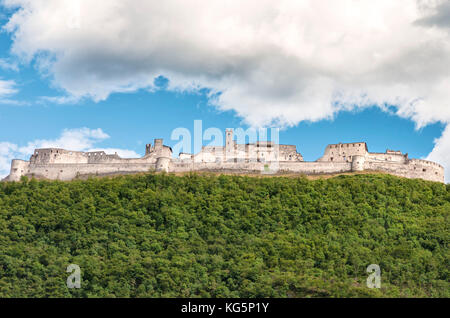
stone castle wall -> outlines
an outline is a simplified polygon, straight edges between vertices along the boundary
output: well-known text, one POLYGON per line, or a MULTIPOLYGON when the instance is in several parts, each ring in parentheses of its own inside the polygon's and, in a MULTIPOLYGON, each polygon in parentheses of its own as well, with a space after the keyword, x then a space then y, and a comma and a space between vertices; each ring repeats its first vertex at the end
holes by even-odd
MULTIPOLYGON (((39 165, 31 166, 29 171, 26 175, 30 177, 42 178, 56 180, 69 181, 81 176, 92 175, 118 174, 123 173, 136 173, 152 171, 156 170, 156 164, 148 163, 111 163, 109 164, 103 163, 97 164, 61 164, 39 165)), ((15 179, 10 181, 16 181, 15 179)))
POLYGON ((444 168, 436 163, 424 160, 414 159, 410 159, 407 163, 391 162, 373 162, 367 161, 364 166, 364 170, 369 171, 380 171, 394 175, 402 177, 411 178, 418 178, 431 181, 440 182, 444 183, 444 168))
POLYGON ((339 173, 357 171, 383 172, 398 176, 409 178, 417 178, 444 183, 444 168, 437 163, 418 159, 409 159, 407 154, 403 154, 399 151, 388 150, 384 153, 369 153, 365 142, 328 145, 325 150, 324 155, 315 162, 304 162, 303 158, 294 145, 275 145, 270 142, 260 142, 252 144, 238 145, 232 140, 232 133, 227 130, 227 140, 225 146, 203 147, 199 154, 180 154, 180 158, 172 158, 172 148, 163 145, 162 139, 156 139, 154 147, 150 144, 146 145, 146 154, 143 158, 126 159, 120 158, 117 154, 109 155, 102 151, 94 152, 79 152, 53 148, 49 149, 37 149, 29 161, 19 160, 12 160, 10 175, 5 180, 12 181, 18 181, 23 176, 34 176, 40 178, 59 180, 71 180, 79 176, 90 175, 100 175, 154 171, 180 172, 197 171, 232 171, 240 173, 252 172, 269 173, 294 173, 310 175, 339 173))

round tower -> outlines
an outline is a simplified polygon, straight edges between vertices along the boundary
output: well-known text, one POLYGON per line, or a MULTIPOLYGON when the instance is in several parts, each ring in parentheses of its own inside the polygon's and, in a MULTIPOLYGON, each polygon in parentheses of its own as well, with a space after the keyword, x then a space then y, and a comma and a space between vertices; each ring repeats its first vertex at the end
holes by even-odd
POLYGON ((15 159, 13 159, 11 165, 11 170, 10 174, 8 178, 9 181, 20 181, 21 176, 26 175, 28 172, 29 166, 29 162, 23 160, 15 159))
POLYGON ((156 162, 156 168, 155 170, 159 172, 163 171, 168 172, 169 172, 169 167, 171 160, 171 158, 167 157, 159 157, 156 162))
POLYGON ((363 171, 364 169, 365 160, 365 156, 359 155, 354 155, 352 159, 352 171, 363 171))

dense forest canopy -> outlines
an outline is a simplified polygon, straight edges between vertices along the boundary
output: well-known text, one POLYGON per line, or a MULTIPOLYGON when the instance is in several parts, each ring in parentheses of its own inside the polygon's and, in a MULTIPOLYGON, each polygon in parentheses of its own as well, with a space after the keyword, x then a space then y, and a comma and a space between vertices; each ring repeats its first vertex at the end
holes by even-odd
POLYGON ((77 180, 69 182, 28 180, 14 183, 0 183, 0 297, 358 297, 449 297, 449 239, 450 185, 395 177, 387 175, 360 175, 311 180, 305 178, 221 176, 192 174, 183 176, 150 173, 143 175, 77 180), (69 289, 66 285, 68 264, 78 264, 81 269, 81 289, 69 289), (377 263, 381 269, 381 289, 368 289, 366 267, 377 263))

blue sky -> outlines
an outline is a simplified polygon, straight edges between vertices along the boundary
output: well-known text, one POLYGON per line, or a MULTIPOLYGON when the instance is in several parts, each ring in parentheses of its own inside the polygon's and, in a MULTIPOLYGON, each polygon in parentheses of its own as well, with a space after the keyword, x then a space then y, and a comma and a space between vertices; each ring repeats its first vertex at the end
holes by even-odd
MULTIPOLYGON (((177 126, 193 130, 194 120, 202 120, 203 128, 216 127, 220 129, 256 126, 281 127, 280 144, 295 144, 306 160, 318 160, 328 143, 366 141, 370 151, 383 152, 387 149, 401 150, 416 158, 425 158, 435 154, 431 159, 447 165, 448 151, 445 129, 450 117, 448 109, 438 98, 447 97, 445 90, 432 92, 425 98, 431 84, 441 85, 445 74, 437 79, 429 78, 422 83, 414 79, 430 75, 411 67, 412 62, 420 64, 420 60, 409 61, 405 78, 399 65, 387 69, 383 63, 377 71, 357 43, 340 44, 344 53, 353 46, 354 60, 345 53, 338 62, 331 56, 322 60, 321 53, 305 58, 302 50, 296 51, 296 46, 275 42, 267 43, 264 37, 254 36, 258 41, 248 44, 250 49, 268 46, 258 54, 243 49, 243 33, 231 26, 221 43, 212 41, 204 34, 169 43, 171 36, 165 34, 163 40, 153 33, 140 37, 137 43, 127 36, 119 41, 120 45, 109 47, 115 40, 107 34, 109 25, 103 25, 105 34, 96 32, 96 19, 81 11, 81 27, 71 28, 60 36, 57 26, 44 19, 47 2, 36 1, 36 5, 18 0, 0 10, 0 22, 3 27, 0 37, 0 103, 0 176, 8 172, 8 161, 13 157, 28 158, 32 146, 56 145, 79 148, 74 150, 103 149, 113 151, 121 150, 123 155, 143 155, 146 143, 152 143, 154 138, 164 138, 166 145, 172 146, 178 141, 170 140, 171 133, 177 126), (226 59, 217 55, 218 48, 227 52, 226 59), (93 44, 103 40, 108 37, 100 50, 93 44), (356 80, 347 82, 348 74, 353 72, 356 80), (28 15, 19 15, 23 8, 30 10, 28 15), (288 49, 292 50, 293 59, 284 53, 288 49), (341 69, 341 64, 349 63, 347 69, 341 69), (235 43, 241 43, 239 50, 235 51, 235 43), (320 75, 328 71, 327 79, 320 75), (423 106, 418 100, 430 103, 423 106), (320 68, 311 69, 318 63, 320 68)), ((418 28, 408 33, 409 22, 405 20, 405 25, 389 24, 393 38, 397 27, 406 36, 411 35, 412 44, 418 28)), ((429 55, 426 61, 428 68, 449 68, 448 61, 429 55)), ((142 27, 141 21, 122 12, 123 19, 130 24, 124 28, 130 35, 133 28, 142 27)), ((376 48, 377 52, 391 52, 392 48, 381 49, 391 43, 387 36, 376 48)), ((166 14, 177 16, 181 25, 184 17, 178 9, 168 8, 166 14)), ((264 19, 257 13, 241 8, 239 14, 264 19)), ((397 50, 424 50, 426 46, 408 48, 409 42, 397 50)), ((58 18, 60 5, 53 2, 52 13, 58 18)), ((449 39, 445 33, 436 33, 436 39, 449 39)), ((322 8, 311 8, 311 18, 322 8)), ((142 10, 154 11, 142 1, 142 10)), ((381 15, 390 7, 377 7, 381 15)), ((219 21, 228 17, 212 17, 219 21)), ((88 2, 83 2, 82 10, 86 8, 88 2)), ((313 30, 321 35, 324 30, 313 30)), ((117 26, 110 27, 117 33, 117 26)), ((299 40, 299 47, 306 44, 299 40)), ((98 1, 107 7, 107 2, 98 1)), ((411 56, 409 51, 403 56, 411 56)))

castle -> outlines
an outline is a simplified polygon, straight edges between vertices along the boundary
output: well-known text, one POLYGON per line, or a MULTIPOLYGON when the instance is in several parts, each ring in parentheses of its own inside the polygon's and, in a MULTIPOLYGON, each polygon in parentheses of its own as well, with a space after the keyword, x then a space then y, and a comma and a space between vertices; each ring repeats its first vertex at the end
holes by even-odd
POLYGON ((94 175, 108 175, 156 171, 177 172, 200 171, 251 173, 290 173, 310 175, 330 174, 346 172, 362 171, 383 172, 398 176, 409 178, 417 178, 444 183, 444 168, 437 163, 418 159, 410 159, 407 154, 403 154, 399 151, 388 150, 384 153, 370 153, 365 142, 331 144, 327 146, 323 156, 314 162, 305 162, 301 154, 297 152, 295 145, 286 145, 276 144, 270 141, 258 141, 254 143, 238 144, 233 137, 233 130, 227 128, 225 146, 204 146, 198 154, 180 153, 178 158, 172 158, 172 148, 163 145, 163 139, 155 139, 153 145, 147 143, 145 154, 142 158, 129 159, 121 158, 117 153, 110 155, 102 151, 96 152, 80 152, 54 148, 44 149, 36 149, 29 161, 20 160, 16 159, 12 161, 10 174, 4 181, 18 181, 23 176, 60 180, 71 180, 81 176, 94 175))

